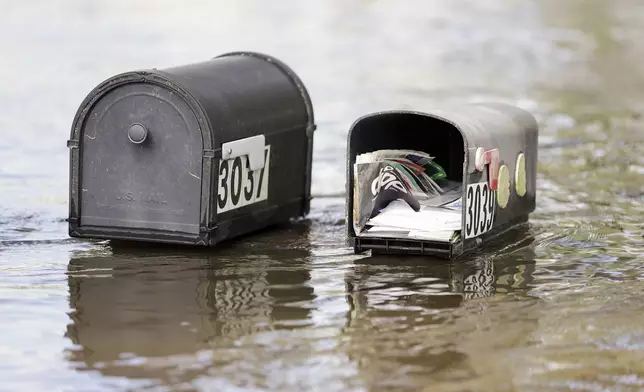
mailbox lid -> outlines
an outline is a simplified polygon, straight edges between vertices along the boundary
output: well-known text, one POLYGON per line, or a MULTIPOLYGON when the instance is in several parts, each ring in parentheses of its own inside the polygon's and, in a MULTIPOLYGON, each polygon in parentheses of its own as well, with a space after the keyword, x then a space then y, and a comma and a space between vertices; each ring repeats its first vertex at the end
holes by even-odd
POLYGON ((137 236, 156 235, 150 232, 159 231, 179 234, 196 241, 201 225, 202 166, 204 121, 186 93, 158 75, 146 72, 134 72, 115 76, 102 84, 90 94, 77 114, 70 142, 72 161, 70 231, 111 232, 110 237, 118 237, 114 230, 144 230, 137 236))
POLYGON ((217 136, 217 144, 266 133, 300 128, 304 131, 313 124, 313 113, 310 99, 302 83, 288 67, 273 57, 251 52, 234 52, 219 56, 207 61, 154 71, 181 85, 195 97, 211 121, 212 129, 217 136))

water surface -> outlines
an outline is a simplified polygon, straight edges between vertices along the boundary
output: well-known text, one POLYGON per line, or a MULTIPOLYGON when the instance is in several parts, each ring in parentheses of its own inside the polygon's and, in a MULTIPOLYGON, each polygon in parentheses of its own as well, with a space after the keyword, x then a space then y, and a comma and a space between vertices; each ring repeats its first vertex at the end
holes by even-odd
POLYGON ((0 14, 0 72, 2 76, 0 134, 0 390, 211 390, 430 391, 644 390, 644 226, 644 45, 644 4, 635 0, 451 1, 251 1, 158 1, 6 0, 0 14), (68 155, 65 145, 75 110, 87 93, 103 79, 129 69, 170 66, 203 60, 231 50, 252 50, 270 53, 290 65, 304 81, 312 95, 318 127, 315 139, 312 212, 307 218, 281 228, 253 235, 209 252, 150 247, 118 247, 108 242, 69 239, 66 232, 68 155), (356 256, 344 243, 344 153, 347 129, 363 113, 392 108, 430 108, 438 104, 488 100, 507 102, 531 110, 540 123, 538 205, 528 227, 515 231, 503 242, 457 262, 415 258, 356 256))

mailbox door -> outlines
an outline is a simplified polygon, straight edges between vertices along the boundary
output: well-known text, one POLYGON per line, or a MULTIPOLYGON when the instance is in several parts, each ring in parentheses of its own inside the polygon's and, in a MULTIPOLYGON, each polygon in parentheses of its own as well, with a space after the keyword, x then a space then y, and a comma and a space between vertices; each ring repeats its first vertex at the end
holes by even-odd
POLYGON ((197 118, 188 105, 179 95, 162 86, 143 83, 130 83, 112 90, 102 97, 90 110, 81 135, 81 154, 80 225, 85 226, 148 229, 193 234, 198 235, 199 228, 202 164, 202 139, 197 118))

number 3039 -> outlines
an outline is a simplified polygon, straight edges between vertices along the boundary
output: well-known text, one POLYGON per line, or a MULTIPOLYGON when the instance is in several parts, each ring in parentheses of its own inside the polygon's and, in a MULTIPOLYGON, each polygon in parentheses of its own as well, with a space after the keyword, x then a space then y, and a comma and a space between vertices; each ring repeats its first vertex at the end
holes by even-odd
POLYGON ((478 236, 490 230, 493 224, 495 209, 495 193, 488 186, 487 182, 483 182, 468 185, 466 196, 466 213, 465 238, 470 238, 478 236))

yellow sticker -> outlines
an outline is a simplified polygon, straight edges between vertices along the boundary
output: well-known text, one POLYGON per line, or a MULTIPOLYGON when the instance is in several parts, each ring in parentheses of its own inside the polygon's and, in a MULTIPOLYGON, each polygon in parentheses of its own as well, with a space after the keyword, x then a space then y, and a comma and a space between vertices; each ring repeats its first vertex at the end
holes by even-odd
POLYGON ((509 170, 507 165, 502 165, 499 170, 498 178, 497 201, 499 207, 504 208, 506 207, 509 201, 510 193, 510 185, 509 170))
POLYGON ((522 197, 527 193, 526 178, 525 155, 522 153, 520 153, 517 158, 516 164, 515 175, 515 188, 518 196, 522 197))

